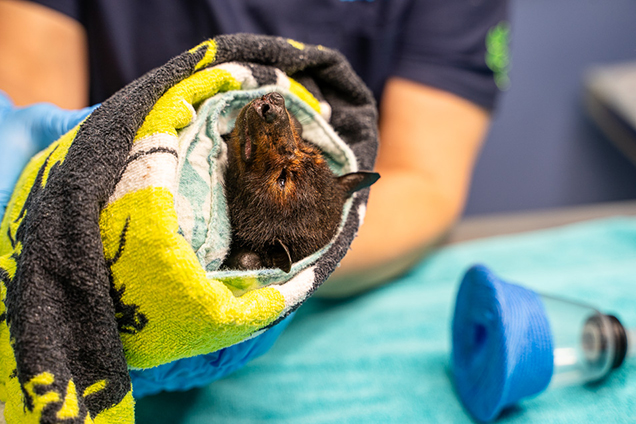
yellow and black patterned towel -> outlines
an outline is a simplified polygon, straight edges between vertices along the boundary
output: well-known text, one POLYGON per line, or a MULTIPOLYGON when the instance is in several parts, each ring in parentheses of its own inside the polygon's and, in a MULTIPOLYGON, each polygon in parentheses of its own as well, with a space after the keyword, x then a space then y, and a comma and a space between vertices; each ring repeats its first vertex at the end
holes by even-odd
POLYGON ((0 227, 0 401, 4 401, 7 423, 132 423, 135 415, 128 368, 144 369, 188 357, 212 352, 255 336, 294 311, 332 272, 345 254, 363 218, 368 190, 357 192, 345 207, 338 234, 326 248, 293 266, 289 275, 275 270, 243 272, 218 269, 229 244, 229 226, 218 179, 224 156, 220 136, 231 129, 237 108, 266 91, 279 91, 304 125, 303 136, 321 147, 335 173, 372 169, 377 147, 376 110, 371 94, 340 54, 320 46, 311 46, 281 38, 238 34, 207 41, 131 83, 102 104, 80 125, 32 159, 19 180, 0 227))

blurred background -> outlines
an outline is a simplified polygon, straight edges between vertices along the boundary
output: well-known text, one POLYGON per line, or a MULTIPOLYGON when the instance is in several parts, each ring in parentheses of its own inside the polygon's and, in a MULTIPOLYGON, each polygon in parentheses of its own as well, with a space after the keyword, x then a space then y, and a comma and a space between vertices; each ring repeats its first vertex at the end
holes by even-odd
POLYGON ((512 0, 511 5, 511 49, 510 88, 502 94, 491 130, 477 165, 465 215, 472 216, 494 213, 555 208, 636 199, 636 167, 619 151, 587 116, 583 102, 583 80, 587 71, 597 65, 606 65, 636 60, 636 0, 512 0))

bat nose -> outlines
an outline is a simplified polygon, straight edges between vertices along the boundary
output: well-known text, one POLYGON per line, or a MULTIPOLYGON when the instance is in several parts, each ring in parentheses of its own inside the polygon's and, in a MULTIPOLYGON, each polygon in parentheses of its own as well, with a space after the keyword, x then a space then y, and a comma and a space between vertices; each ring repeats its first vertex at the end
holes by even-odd
POLYGON ((274 106, 282 107, 285 105, 285 101, 283 97, 280 93, 276 92, 272 92, 263 96, 263 98, 262 98, 265 102, 270 104, 274 106))
POLYGON ((271 123, 275 121, 279 116, 283 115, 285 107, 285 101, 282 95, 276 92, 272 92, 265 95, 257 102, 256 107, 258 113, 267 123, 271 123))

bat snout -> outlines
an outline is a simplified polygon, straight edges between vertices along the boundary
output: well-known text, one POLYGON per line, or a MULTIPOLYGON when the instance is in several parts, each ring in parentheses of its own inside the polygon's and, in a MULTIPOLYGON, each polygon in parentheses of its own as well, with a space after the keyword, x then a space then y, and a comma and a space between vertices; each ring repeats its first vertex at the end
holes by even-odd
POLYGON ((286 114, 285 101, 282 95, 276 92, 271 92, 253 101, 252 106, 257 115, 267 123, 271 124, 277 121, 286 114))

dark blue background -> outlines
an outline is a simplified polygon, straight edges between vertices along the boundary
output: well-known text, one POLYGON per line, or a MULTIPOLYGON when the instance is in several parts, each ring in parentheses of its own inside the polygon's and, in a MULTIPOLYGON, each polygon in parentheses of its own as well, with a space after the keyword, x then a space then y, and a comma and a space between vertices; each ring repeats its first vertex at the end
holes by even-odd
POLYGON ((636 0, 511 0, 512 38, 511 88, 500 98, 499 108, 489 136, 477 165, 465 215, 547 208, 636 198, 636 168, 621 155, 586 118, 582 101, 582 79, 587 67, 597 64, 636 60, 636 0))

